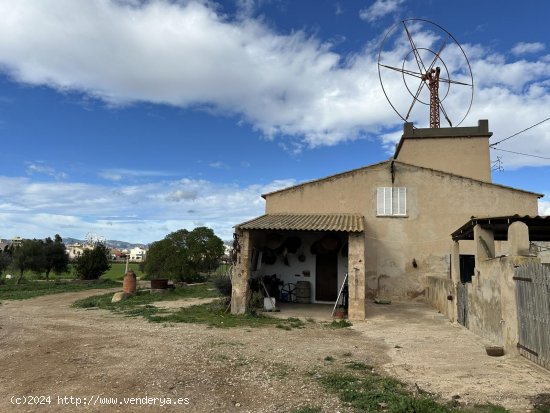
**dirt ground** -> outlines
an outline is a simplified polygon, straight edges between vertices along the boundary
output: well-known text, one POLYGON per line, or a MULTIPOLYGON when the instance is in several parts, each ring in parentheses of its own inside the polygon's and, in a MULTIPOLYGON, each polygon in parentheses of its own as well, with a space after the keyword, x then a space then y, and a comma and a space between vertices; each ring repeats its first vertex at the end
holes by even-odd
POLYGON ((482 341, 465 329, 452 325, 434 311, 421 304, 397 305, 371 308, 369 321, 355 323, 351 329, 331 329, 321 323, 309 323, 306 328, 287 331, 273 327, 217 329, 203 325, 183 324, 166 325, 147 322, 139 318, 127 318, 101 310, 74 309, 69 306, 76 300, 99 292, 87 291, 39 297, 23 301, 5 301, 0 304, 0 411, 29 412, 45 411, 134 412, 156 411, 171 412, 289 412, 299 406, 316 406, 327 412, 347 412, 349 408, 319 386, 312 371, 323 368, 327 355, 338 361, 351 354, 351 359, 373 365, 411 384, 417 383, 424 390, 439 394, 446 400, 457 394, 462 402, 495 402, 518 411, 527 411, 529 396, 550 391, 550 373, 519 357, 491 358, 485 355, 482 341), (24 396, 51 396, 31 400, 44 403, 39 405, 21 404, 24 396), (158 405, 168 399, 183 405, 158 405), (106 397, 113 404, 104 405, 106 397), (124 401, 124 397, 140 399, 124 401))

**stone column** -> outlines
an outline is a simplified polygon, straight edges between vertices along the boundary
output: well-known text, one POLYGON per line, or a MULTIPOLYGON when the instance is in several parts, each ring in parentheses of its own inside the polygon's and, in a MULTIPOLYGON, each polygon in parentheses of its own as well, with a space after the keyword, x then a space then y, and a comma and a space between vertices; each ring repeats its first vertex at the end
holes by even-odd
POLYGON ((459 241, 453 241, 451 249, 451 277, 453 284, 460 282, 460 248, 459 241))
POLYGON ((524 222, 516 221, 511 224, 508 228, 508 239, 510 247, 509 256, 529 256, 529 232, 528 227, 524 222))
POLYGON ((459 241, 453 241, 451 253, 451 268, 452 290, 450 292, 453 297, 453 300, 448 302, 451 307, 449 313, 449 317, 450 321, 455 322, 458 318, 458 290, 457 286, 460 281, 460 246, 459 241))
POLYGON ((490 230, 483 229, 478 223, 474 228, 475 256, 475 262, 476 268, 479 268, 481 262, 491 258, 495 258, 495 250, 494 233, 490 230))
POLYGON ((237 262, 235 266, 232 278, 232 286, 231 309, 231 314, 243 314, 246 312, 248 289, 248 281, 250 277, 250 262, 252 245, 251 247, 250 233, 247 229, 243 231, 239 231, 239 237, 240 251, 237 256, 237 262))
POLYGON ((348 277, 349 305, 348 316, 350 320, 364 320, 366 316, 365 301, 366 284, 365 265, 365 237, 364 233, 350 233, 348 235, 348 277))

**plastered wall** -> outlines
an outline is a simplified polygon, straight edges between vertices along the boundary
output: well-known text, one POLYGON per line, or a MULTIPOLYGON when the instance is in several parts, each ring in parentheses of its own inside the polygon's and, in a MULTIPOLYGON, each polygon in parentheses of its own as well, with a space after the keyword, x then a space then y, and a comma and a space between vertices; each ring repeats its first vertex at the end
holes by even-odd
POLYGON ((536 215, 538 211, 537 195, 445 173, 402 163, 390 161, 348 172, 335 176, 266 195, 266 213, 356 213, 365 216, 365 273, 368 297, 386 297, 394 299, 408 299, 425 296, 428 276, 448 277, 450 261, 450 234, 474 216, 501 216, 517 214, 536 215), (376 188, 393 186, 407 188, 407 217, 380 217, 376 215, 376 188))

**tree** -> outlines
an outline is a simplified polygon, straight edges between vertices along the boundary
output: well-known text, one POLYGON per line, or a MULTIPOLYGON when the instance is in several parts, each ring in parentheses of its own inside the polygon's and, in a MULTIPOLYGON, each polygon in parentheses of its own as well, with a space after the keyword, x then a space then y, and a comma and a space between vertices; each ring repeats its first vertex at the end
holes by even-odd
POLYGON ((13 253, 12 266, 15 270, 19 271, 19 275, 16 284, 20 284, 23 278, 24 272, 28 270, 38 273, 42 272, 44 270, 46 261, 45 254, 44 241, 35 239, 31 240, 24 240, 20 246, 15 248, 13 253))
POLYGON ((108 247, 101 243, 97 243, 93 249, 87 249, 78 257, 74 260, 74 268, 79 278, 87 280, 96 280, 110 268, 109 257, 110 251, 108 247))
POLYGON ((198 227, 189 233, 187 240, 188 255, 191 265, 196 272, 206 272, 216 268, 218 265, 224 253, 224 245, 222 240, 214 234, 212 229, 205 227, 198 227))
POLYGON ((212 229, 204 227, 198 227, 191 231, 183 229, 170 233, 162 240, 154 242, 150 247, 146 257, 145 272, 150 277, 163 277, 176 279, 184 281, 195 281, 200 277, 198 273, 208 271, 216 266, 224 252, 223 241, 215 235, 212 229))
POLYGON ((10 267, 12 260, 13 248, 10 246, 6 246, 3 251, 1 249, 0 252, 0 275, 8 268, 10 267))
POLYGON ((45 241, 44 245, 45 263, 45 269, 46 280, 49 280, 49 275, 52 270, 57 274, 67 272, 69 267, 69 258, 64 244, 61 237, 57 234, 56 234, 53 241, 48 237, 45 241))

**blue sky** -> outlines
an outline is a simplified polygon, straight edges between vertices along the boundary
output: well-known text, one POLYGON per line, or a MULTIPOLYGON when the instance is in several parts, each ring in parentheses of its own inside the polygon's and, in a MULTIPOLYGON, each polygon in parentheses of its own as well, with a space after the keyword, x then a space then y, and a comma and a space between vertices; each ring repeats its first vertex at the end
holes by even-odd
MULTIPOLYGON (((230 239, 233 225, 264 212, 262 193, 390 158, 404 124, 384 98, 378 76, 378 50, 388 28, 406 18, 428 19, 447 29, 462 45, 473 71, 475 90, 472 108, 461 126, 475 126, 478 119, 488 119, 494 142, 550 117, 550 33, 547 29, 550 3, 538 1, 513 2, 464 0, 460 2, 389 0, 301 0, 151 1, 133 0, 0 0, 0 143, 0 238, 60 236, 82 238, 90 231, 110 239, 147 243, 163 238, 170 231, 202 225, 211 226, 222 239, 230 239)), ((495 182, 546 194, 540 204, 540 214, 550 214, 550 160, 492 150, 493 159, 500 155, 504 171, 492 173, 495 182)), ((550 158, 550 120, 495 147, 550 158)), ((411 27, 423 47, 436 49, 442 37, 425 25, 411 27)), ((452 118, 461 118, 467 97, 455 88, 447 106, 452 118)), ((460 76, 460 53, 449 45, 446 64, 460 76)), ((419 127, 427 126, 428 110, 418 107, 409 118, 419 127)), ((387 42, 383 50, 387 63, 402 52, 399 43, 387 42)), ((403 85, 386 80, 396 102, 408 105, 407 96, 399 96, 403 85)))

